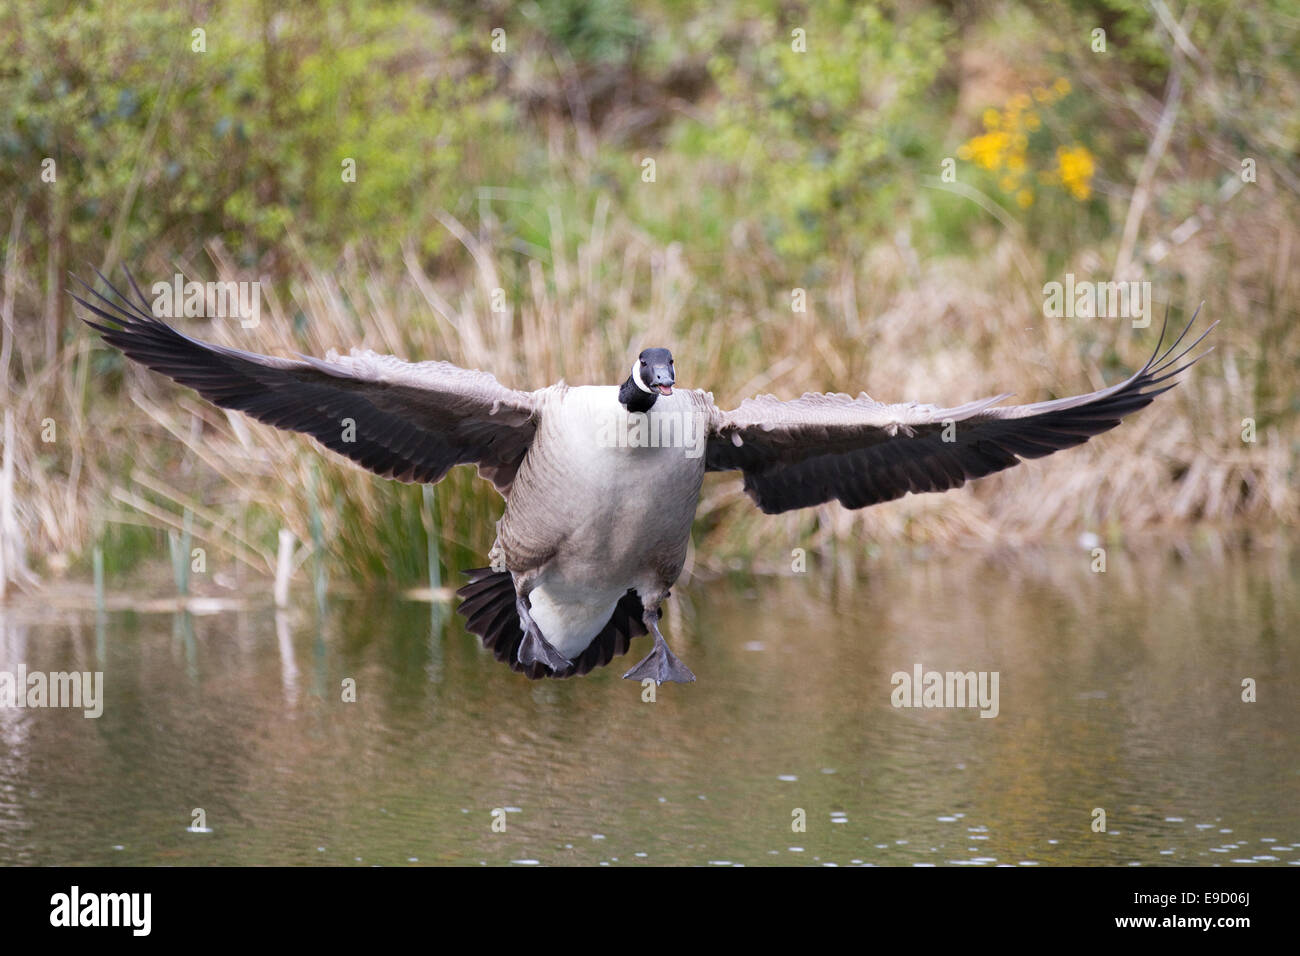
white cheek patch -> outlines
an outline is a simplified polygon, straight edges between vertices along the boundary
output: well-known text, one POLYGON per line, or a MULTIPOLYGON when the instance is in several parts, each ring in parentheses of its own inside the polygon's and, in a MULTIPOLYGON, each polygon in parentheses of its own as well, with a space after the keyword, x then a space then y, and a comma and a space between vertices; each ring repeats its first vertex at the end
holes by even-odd
POLYGON ((637 387, 644 392, 654 394, 653 390, 645 385, 644 381, 641 377, 639 367, 639 361, 632 366, 632 377, 637 387))

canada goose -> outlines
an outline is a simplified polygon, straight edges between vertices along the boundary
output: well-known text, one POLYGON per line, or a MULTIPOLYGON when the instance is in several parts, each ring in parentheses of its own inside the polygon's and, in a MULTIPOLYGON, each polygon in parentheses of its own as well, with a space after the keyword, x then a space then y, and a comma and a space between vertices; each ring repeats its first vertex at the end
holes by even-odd
POLYGON ((1077 445, 1111 428, 1176 383, 1165 383, 1200 357, 1175 367, 1215 326, 1171 358, 1197 316, 1163 354, 1164 327, 1153 357, 1126 381, 1088 394, 1022 406, 994 407, 1006 394, 947 408, 814 392, 786 402, 765 394, 726 412, 715 407, 711 392, 677 389, 672 354, 662 347, 643 350, 620 386, 551 386, 530 392, 505 388, 492 375, 439 361, 413 363, 368 351, 293 359, 276 358, 194 340, 158 320, 129 273, 134 302, 106 281, 114 300, 81 283, 94 301, 73 297, 106 324, 86 321, 126 355, 226 408, 239 410, 275 427, 302 432, 381 476, 409 482, 437 482, 453 465, 473 463, 507 500, 487 567, 469 571, 459 610, 495 657, 531 678, 579 676, 627 652, 632 638, 650 632, 655 646, 625 677, 684 682, 696 679, 669 649, 658 626, 661 603, 680 574, 705 471, 740 470, 744 489, 763 512, 778 513, 833 500, 853 510, 915 492, 944 491, 1019 463, 1077 445))

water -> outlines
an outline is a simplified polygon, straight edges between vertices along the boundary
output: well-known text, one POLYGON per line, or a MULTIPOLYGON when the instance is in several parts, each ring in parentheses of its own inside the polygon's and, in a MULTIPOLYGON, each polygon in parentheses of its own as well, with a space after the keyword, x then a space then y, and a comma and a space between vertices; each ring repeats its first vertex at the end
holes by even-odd
POLYGON ((0 709, 0 862, 34 864, 188 864, 981 865, 1300 865, 1300 649, 1300 562, 1277 553, 1110 554, 1106 574, 1091 573, 1088 552, 1062 549, 996 556, 972 551, 872 568, 867 578, 847 584, 820 572, 776 580, 694 582, 676 589, 667 637, 700 682, 660 687, 653 703, 620 675, 649 645, 589 678, 530 683, 492 660, 453 618, 435 634, 428 605, 397 600, 334 601, 321 623, 310 599, 284 619, 263 605, 205 616, 113 612, 97 632, 94 614, 17 606, 0 612, 0 669, 104 671, 104 715, 86 720, 79 711, 0 709), (894 708, 891 674, 924 670, 999 672, 999 716, 986 720, 974 709, 894 708), (1241 701, 1245 677, 1256 680, 1256 703, 1241 701), (1092 831, 1096 807, 1106 811, 1106 832, 1092 831), (355 680, 356 702, 341 699, 347 678, 355 680))

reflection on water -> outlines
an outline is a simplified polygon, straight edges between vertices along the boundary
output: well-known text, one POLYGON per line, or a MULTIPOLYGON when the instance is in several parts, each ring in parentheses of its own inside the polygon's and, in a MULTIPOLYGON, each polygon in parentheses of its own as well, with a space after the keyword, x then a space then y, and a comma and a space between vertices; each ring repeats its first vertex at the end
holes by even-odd
POLYGON ((1157 558, 1112 552, 1106 574, 1090 573, 1088 553, 1053 549, 999 559, 976 551, 875 569, 851 587, 817 571, 783 580, 696 582, 676 588, 667 636, 700 682, 660 688, 653 704, 620 675, 649 645, 643 638, 625 664, 572 681, 530 683, 491 659, 453 617, 404 601, 335 602, 322 623, 309 603, 286 618, 266 608, 201 615, 0 611, 0 669, 104 671, 104 716, 85 720, 80 711, 0 709, 0 863, 647 864, 1300 864, 1300 655, 1296 643, 1300 563, 1276 554, 1157 558), (984 720, 975 709, 893 708, 891 674, 924 670, 999 672, 999 714, 984 720), (1242 702, 1242 678, 1255 679, 1257 702, 1242 702), (1092 832, 1095 807, 1106 813, 1106 832, 1092 832), (200 808, 209 832, 190 832, 200 808), (355 703, 343 700, 347 679, 355 680, 355 703))

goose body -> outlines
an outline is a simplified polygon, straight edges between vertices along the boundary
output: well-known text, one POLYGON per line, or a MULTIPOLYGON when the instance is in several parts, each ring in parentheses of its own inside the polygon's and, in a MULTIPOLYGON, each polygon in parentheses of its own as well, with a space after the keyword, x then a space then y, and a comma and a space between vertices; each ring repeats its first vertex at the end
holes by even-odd
POLYGON ((201 342, 157 319, 132 279, 133 300, 105 281, 110 296, 83 284, 90 298, 73 297, 97 318, 87 322, 129 357, 194 389, 213 403, 281 428, 303 432, 379 475, 405 481, 436 482, 457 464, 472 464, 506 499, 488 567, 469 570, 458 610, 494 657, 533 679, 584 674, 627 652, 634 637, 651 634, 652 652, 623 676, 640 680, 694 681, 694 676, 670 651, 658 626, 661 605, 683 568, 702 481, 707 471, 740 471, 747 496, 767 514, 835 501, 851 510, 921 492, 939 491, 1087 441, 1154 401, 1195 358, 1178 365, 1209 331, 1175 354, 1195 318, 1163 353, 1164 331, 1148 363, 1123 382, 1087 394, 1021 406, 1000 405, 1006 394, 948 407, 917 403, 885 404, 861 395, 809 393, 790 401, 763 394, 725 412, 706 391, 677 389, 672 354, 662 347, 644 350, 621 386, 552 386, 531 392, 508 389, 489 374, 435 361, 413 363, 367 351, 284 359, 201 342))
POLYGON ((630 589, 649 594, 662 583, 675 581, 684 564, 691 526, 705 472, 704 455, 691 456, 687 443, 663 439, 691 414, 707 418, 707 406, 699 395, 681 390, 660 397, 646 413, 630 413, 619 403, 617 386, 558 386, 543 391, 537 436, 521 464, 498 528, 498 543, 506 569, 531 579, 532 616, 547 639, 563 656, 572 658, 585 649, 608 621, 618 600, 630 589), (647 441, 658 434, 658 444, 647 441))

